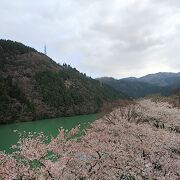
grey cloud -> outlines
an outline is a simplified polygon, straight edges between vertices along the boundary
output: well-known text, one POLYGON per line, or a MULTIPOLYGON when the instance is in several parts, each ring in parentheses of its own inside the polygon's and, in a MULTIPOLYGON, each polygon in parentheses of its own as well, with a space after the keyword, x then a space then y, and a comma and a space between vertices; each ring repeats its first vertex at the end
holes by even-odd
POLYGON ((180 6, 180 1, 178 0, 153 0, 151 1, 155 3, 155 4, 159 3, 161 5, 171 6, 179 8, 180 6))
POLYGON ((158 71, 178 71, 180 68, 179 59, 179 50, 178 52, 179 42, 180 12, 179 0, 113 0, 112 1, 106 0, 75 0, 45 0, 33 1, 16 0, 12 1, 8 0, 0 0, 0 16, 1 26, 0 31, 2 38, 7 38, 20 41, 36 48, 41 51, 45 42, 47 44, 48 54, 58 62, 62 63, 65 61, 75 67, 93 77, 102 76, 112 76, 120 78, 126 76, 140 76, 148 73, 152 73, 158 71))

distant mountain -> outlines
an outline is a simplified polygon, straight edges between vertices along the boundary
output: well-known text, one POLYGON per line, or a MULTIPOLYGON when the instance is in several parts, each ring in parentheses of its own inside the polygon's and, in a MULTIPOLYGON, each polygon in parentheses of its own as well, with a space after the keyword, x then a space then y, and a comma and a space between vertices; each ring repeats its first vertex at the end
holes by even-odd
POLYGON ((118 80, 111 77, 96 78, 99 80, 99 81, 112 87, 117 90, 122 92, 126 94, 130 97, 135 98, 145 97, 145 96, 158 93, 162 95, 168 95, 172 93, 174 89, 180 88, 180 73, 171 73, 159 72, 161 73, 151 74, 147 75, 140 78, 131 77, 127 78, 120 79, 118 80))
POLYGON ((62 66, 56 63, 46 55, 38 52, 34 49, 17 42, 2 40, 0 40, 0 123, 5 123, 21 121, 25 121, 62 116, 68 116, 80 114, 86 114, 98 112, 104 102, 111 101, 120 98, 125 98, 125 95, 117 91, 106 85, 102 85, 99 81, 93 79, 80 72, 68 65, 64 64, 62 66))
POLYGON ((135 77, 129 77, 127 78, 123 78, 122 80, 135 81, 137 81, 139 79, 135 77))
POLYGON ((168 86, 173 85, 179 81, 180 81, 180 72, 178 73, 162 72, 161 72, 154 74, 150 74, 142 77, 137 80, 148 83, 153 84, 160 86, 168 86))
POLYGON ((126 94, 130 97, 134 98, 138 98, 146 96, 151 94, 158 93, 161 91, 161 87, 147 83, 138 81, 139 80, 131 79, 121 79, 119 80, 111 78, 98 78, 99 81, 110 86, 114 88, 115 90, 120 91, 126 94))

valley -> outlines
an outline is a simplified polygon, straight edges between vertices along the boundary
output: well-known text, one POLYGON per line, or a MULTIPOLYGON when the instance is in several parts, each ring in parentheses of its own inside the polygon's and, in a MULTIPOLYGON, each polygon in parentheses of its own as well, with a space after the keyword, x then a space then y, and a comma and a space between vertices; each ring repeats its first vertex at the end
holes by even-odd
POLYGON ((164 179, 177 180, 180 176, 180 160, 179 156, 180 140, 180 73, 162 73, 152 74, 139 78, 134 78, 116 79, 107 77, 94 79, 65 63, 58 64, 46 55, 20 43, 8 40, 0 40, 0 146, 0 179, 6 180, 21 179, 53 180, 70 179, 105 179, 110 180, 125 179, 129 180, 164 179))
POLYGON ((33 0, 29 1, 21 0, 0 0, 0 140, 0 180, 180 180, 180 53, 179 49, 180 39, 180 0, 59 0, 33 0))

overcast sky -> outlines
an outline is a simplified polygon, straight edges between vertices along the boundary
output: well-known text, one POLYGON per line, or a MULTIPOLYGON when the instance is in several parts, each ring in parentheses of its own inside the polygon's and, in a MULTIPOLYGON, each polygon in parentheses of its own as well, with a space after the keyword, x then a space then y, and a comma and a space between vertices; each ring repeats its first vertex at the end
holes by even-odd
POLYGON ((64 62, 93 77, 110 76, 120 78, 131 76, 139 77, 149 73, 162 72, 180 72, 180 0, 0 0, 0 38, 5 39, 9 39, 19 41, 35 48, 39 51, 43 51, 44 44, 47 44, 47 51, 48 55, 57 62, 62 64, 64 62))

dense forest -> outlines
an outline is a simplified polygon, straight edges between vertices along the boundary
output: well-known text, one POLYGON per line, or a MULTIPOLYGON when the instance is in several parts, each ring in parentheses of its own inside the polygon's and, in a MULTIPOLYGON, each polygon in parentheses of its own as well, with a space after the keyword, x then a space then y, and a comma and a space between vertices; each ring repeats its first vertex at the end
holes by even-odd
POLYGON ((121 98, 126 98, 127 96, 122 93, 118 92, 107 85, 103 85, 98 81, 86 76, 86 75, 66 64, 60 65, 55 62, 47 56, 38 52, 34 49, 26 46, 20 43, 7 40, 0 40, 0 123, 5 123, 21 121, 25 121, 62 116, 68 116, 80 114, 86 114, 99 112, 104 102, 111 101, 121 98))

